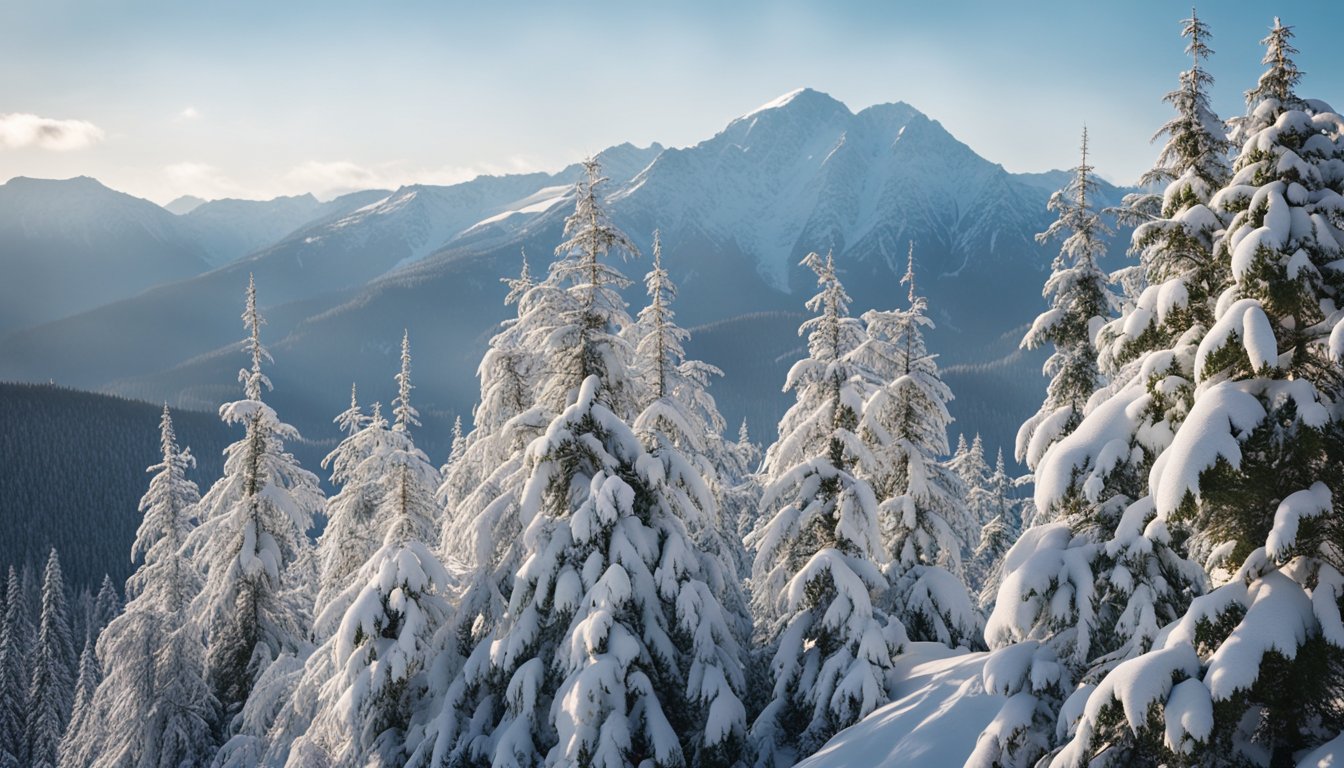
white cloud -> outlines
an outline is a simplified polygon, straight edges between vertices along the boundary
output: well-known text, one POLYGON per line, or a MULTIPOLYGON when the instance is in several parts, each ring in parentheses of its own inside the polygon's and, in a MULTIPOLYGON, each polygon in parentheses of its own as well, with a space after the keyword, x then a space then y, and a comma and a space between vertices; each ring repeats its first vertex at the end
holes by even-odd
POLYGON ((103 139, 105 131, 90 122, 81 120, 60 120, 24 113, 0 114, 0 148, 16 149, 29 147, 57 151, 63 151, 83 149, 103 139))
POLYGON ((193 106, 188 106, 175 116, 175 122, 192 121, 199 119, 201 117, 201 113, 193 106))
POLYGON ((252 195, 246 190, 216 167, 206 163, 186 161, 168 165, 163 170, 174 195, 189 194, 207 199, 215 199, 223 197, 248 197, 252 195))
POLYGON ((449 185, 468 181, 482 175, 496 175, 531 172, 537 169, 537 165, 521 157, 511 157, 503 165, 455 166, 409 169, 401 162, 384 163, 371 167, 348 161, 308 161, 292 168, 281 177, 280 184, 286 195, 310 192, 320 197, 330 196, 353 191, 378 188, 391 189, 411 184, 449 185))

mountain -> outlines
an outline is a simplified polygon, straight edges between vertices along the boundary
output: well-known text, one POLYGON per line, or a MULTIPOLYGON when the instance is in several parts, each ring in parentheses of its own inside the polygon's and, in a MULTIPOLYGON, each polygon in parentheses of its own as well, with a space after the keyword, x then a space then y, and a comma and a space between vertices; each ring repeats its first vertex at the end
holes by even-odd
POLYGON ((0 186, 0 238, 4 279, 0 284, 0 331, 51 320, 132 295, 150 287, 194 275, 208 269, 205 252, 173 214, 150 202, 108 188, 87 176, 61 181, 17 177, 0 186))
POLYGON ((179 215, 186 214, 208 201, 201 198, 190 195, 183 195, 164 205, 164 209, 172 213, 179 215))
MULTIPOLYGON (((1043 175, 1016 176, 980 156, 914 107, 901 103, 873 106, 856 113, 826 94, 803 88, 734 120, 714 136, 687 148, 616 146, 602 153, 611 216, 647 251, 653 229, 661 229, 665 263, 681 287, 678 316, 698 333, 689 349, 728 372, 713 388, 730 420, 748 417, 755 435, 767 440, 785 401, 778 388, 802 346, 796 332, 813 279, 797 263, 807 251, 833 249, 857 310, 904 305, 905 289, 899 285, 909 241, 914 241, 919 291, 928 296, 938 328, 929 341, 968 394, 1002 384, 1012 390, 1011 408, 986 408, 969 398, 952 403, 962 429, 987 431, 990 446, 1008 445, 1016 422, 1030 413, 1044 388, 1039 356, 1016 353, 1020 331, 1043 307, 1040 290, 1057 247, 1033 242, 1053 217, 1044 209, 1051 190, 1043 175)), ((58 382, 205 408, 235 395, 241 295, 251 271, 267 312, 276 402, 306 432, 327 431, 353 380, 372 398, 386 400, 401 330, 409 329, 417 354, 417 386, 423 407, 445 414, 468 414, 477 393, 473 372, 492 329, 506 314, 499 277, 516 274, 524 248, 538 274, 560 240, 579 170, 484 178, 449 187, 410 185, 339 217, 303 228, 241 261, 106 307, 0 338, 0 377, 58 382)), ((626 294, 632 305, 642 304, 643 260, 623 266, 636 283, 626 294)), ((1124 191, 1103 185, 1103 203, 1117 201, 1124 191)))
POLYGON ((211 266, 219 266, 261 250, 300 228, 352 212, 388 195, 385 190, 369 190, 341 196, 327 203, 320 202, 311 194, 262 201, 227 199, 203 202, 181 216, 182 221, 202 247, 211 266))

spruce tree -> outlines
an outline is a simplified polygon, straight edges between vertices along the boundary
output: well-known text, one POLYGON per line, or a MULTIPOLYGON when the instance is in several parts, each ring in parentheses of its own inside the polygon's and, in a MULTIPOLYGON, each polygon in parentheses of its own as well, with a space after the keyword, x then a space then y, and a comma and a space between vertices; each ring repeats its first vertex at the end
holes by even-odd
POLYGON ((788 766, 815 751, 839 730, 854 724, 887 701, 887 679, 894 657, 907 642, 902 626, 885 615, 877 604, 890 588, 880 566, 885 561, 879 529, 877 497, 858 469, 872 455, 858 435, 865 400, 875 383, 854 356, 866 339, 864 325, 847 312, 850 300, 837 275, 833 258, 811 253, 802 262, 817 275, 819 293, 805 305, 816 315, 802 324, 799 335, 807 335, 809 355, 791 368, 785 386, 797 399, 779 423, 779 439, 768 449, 764 465, 766 488, 761 504, 761 526, 751 535, 756 554, 752 575, 758 632, 774 681, 766 706, 754 722, 750 733, 755 764, 767 768, 788 766))
POLYGON ((1214 591, 1193 601, 1183 617, 1157 635, 1150 651, 1115 667, 1092 691, 1072 739, 1055 765, 1114 765, 1165 762, 1202 766, 1234 763, 1285 765, 1344 729, 1337 703, 1344 688, 1344 627, 1339 620, 1344 584, 1338 556, 1344 452, 1338 403, 1344 391, 1339 334, 1344 283, 1331 266, 1344 250, 1344 233, 1326 223, 1344 217, 1344 119, 1323 102, 1301 99, 1293 92, 1301 74, 1292 60, 1291 29, 1277 22, 1265 40, 1267 72, 1248 94, 1248 111, 1233 131, 1241 146, 1231 181, 1211 198, 1210 209, 1226 223, 1212 250, 1228 284, 1214 303, 1212 325, 1193 336, 1190 407, 1154 462, 1149 481, 1156 523, 1188 526, 1204 550, 1215 553, 1214 591), (1134 679, 1160 681, 1159 685, 1135 688, 1134 679))
POLYGON ((103 676, 87 702, 82 721, 72 721, 61 746, 62 765, 110 767, 124 765, 188 766, 207 765, 213 753, 217 705, 205 679, 203 634, 191 611, 191 601, 200 589, 200 576, 183 548, 192 527, 200 492, 186 474, 196 464, 189 448, 179 447, 169 411, 165 405, 160 423, 161 461, 147 470, 154 473, 139 506, 143 516, 130 555, 142 563, 127 583, 128 604, 105 628, 99 639, 96 662, 103 676))
POLYGON ((26 592, 16 568, 11 564, 8 573, 4 619, 0 631, 0 766, 26 766, 28 752, 25 731, 28 710, 28 694, 31 658, 30 648, 35 637, 26 592))
POLYGON ((979 603, 982 608, 991 608, 1001 583, 1003 560, 1006 554, 1023 530, 1019 506, 1014 496, 1014 481, 1007 473, 1002 449, 999 449, 994 470, 987 480, 988 506, 991 516, 982 529, 981 538, 972 559, 975 582, 979 587, 979 603))
POLYGON ((536 402, 559 413, 524 455, 525 485, 516 497, 522 536, 521 562, 502 616, 488 638, 479 643, 449 691, 433 736, 414 757, 416 761, 506 765, 714 764, 731 759, 744 713, 732 686, 741 675, 732 658, 712 650, 733 640, 727 620, 702 575, 707 556, 696 547, 681 519, 693 513, 676 474, 692 471, 685 459, 647 453, 629 425, 640 395, 627 336, 632 322, 617 291, 627 280, 605 259, 634 252, 625 235, 611 225, 600 205, 601 170, 590 160, 547 282, 527 292, 524 321, 538 361, 551 375, 538 389, 536 402), (533 316, 533 298, 556 313, 548 317, 533 316))
POLYGON ((225 404, 219 411, 224 423, 244 425, 245 437, 227 448, 224 474, 200 500, 201 525, 192 533, 190 545, 203 567, 205 582, 195 602, 207 633, 207 669, 213 690, 224 712, 226 734, 235 730, 231 721, 241 710, 255 683, 275 658, 298 649, 307 633, 298 623, 299 613, 286 596, 287 589, 307 582, 290 573, 291 566, 301 561, 310 544, 306 534, 324 501, 316 478, 284 450, 284 441, 299 439, 296 429, 282 422, 261 397, 270 384, 261 364, 271 359, 259 338, 263 321, 257 309, 255 284, 249 278, 244 323, 249 333, 243 344, 252 366, 239 372, 244 388, 244 399, 225 404))
MULTIPOLYGON (((452 579, 426 542, 437 533, 435 493, 442 476, 412 439, 411 428, 419 425, 418 414, 411 402, 411 360, 408 334, 403 337, 398 397, 392 402, 395 421, 377 455, 364 461, 375 462, 386 475, 373 513, 385 533, 382 544, 348 579, 348 585, 332 605, 345 607, 329 640, 315 650, 306 671, 330 676, 311 683, 321 688, 312 726, 305 734, 279 734, 272 739, 300 738, 295 754, 306 760, 318 759, 340 765, 399 764, 405 760, 405 741, 413 707, 424 702, 425 674, 433 658, 433 637, 448 613, 447 595, 452 579)), ((302 684, 295 690, 306 696, 310 686, 302 684)))
POLYGON ((48 558, 43 578, 39 626, 33 649, 31 676, 28 687, 28 705, 25 735, 27 743, 28 764, 34 768, 55 768, 58 764, 59 747, 70 715, 73 695, 76 660, 71 634, 64 582, 57 550, 52 549, 48 558))
POLYGON ((1037 318, 1022 341, 1022 348, 1033 349, 1049 344, 1054 348, 1044 370, 1051 378, 1045 399, 1039 411, 1024 423, 1017 434, 1016 457, 1033 471, 1049 446, 1075 429, 1081 420, 1087 400, 1102 382, 1093 336, 1096 326, 1111 316, 1113 298, 1107 289, 1108 277, 1098 264, 1106 249, 1104 238, 1110 231, 1094 208, 1098 188, 1087 160, 1088 138, 1084 127, 1081 163, 1073 169, 1074 176, 1065 187, 1052 196, 1047 207, 1060 215, 1037 239, 1040 243, 1062 238, 1062 246, 1043 291, 1051 307, 1037 318))
POLYGON ((947 429, 952 419, 946 407, 953 395, 941 378, 934 355, 928 354, 922 329, 932 327, 926 300, 915 291, 913 243, 902 283, 908 285, 908 306, 906 310, 870 311, 864 315, 866 341, 855 354, 880 383, 865 402, 858 433, 874 457, 870 468, 860 468, 860 474, 869 480, 880 502, 880 522, 883 544, 891 560, 886 573, 892 589, 886 600, 888 611, 899 618, 911 640, 940 642, 952 646, 979 646, 982 620, 964 582, 963 558, 979 538, 980 523, 966 506, 967 488, 942 458, 948 453, 947 429))

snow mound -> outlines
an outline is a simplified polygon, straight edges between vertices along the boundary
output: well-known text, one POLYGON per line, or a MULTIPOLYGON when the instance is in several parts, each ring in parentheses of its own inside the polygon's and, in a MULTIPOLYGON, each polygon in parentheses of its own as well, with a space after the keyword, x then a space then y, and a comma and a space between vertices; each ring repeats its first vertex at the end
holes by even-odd
POLYGON ((976 744, 973 736, 986 729, 1008 699, 1004 696, 986 692, 981 681, 987 653, 958 653, 936 643, 910 643, 907 652, 894 661, 893 677, 900 681, 893 692, 893 701, 857 724, 836 735, 816 754, 799 764, 799 768, 879 768, 883 766, 906 768, 946 768, 964 765, 976 744))

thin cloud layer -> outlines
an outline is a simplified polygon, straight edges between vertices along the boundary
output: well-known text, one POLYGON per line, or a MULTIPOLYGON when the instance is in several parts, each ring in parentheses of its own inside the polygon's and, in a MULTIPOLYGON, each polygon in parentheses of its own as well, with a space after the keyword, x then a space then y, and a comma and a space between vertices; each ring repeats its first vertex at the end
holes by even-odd
POLYGON ((0 148, 9 149, 34 148, 56 151, 67 151, 84 149, 104 139, 104 131, 93 123, 82 120, 61 120, 25 113, 0 114, 0 148))

